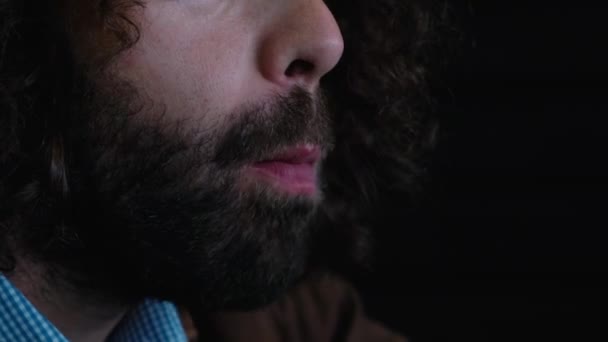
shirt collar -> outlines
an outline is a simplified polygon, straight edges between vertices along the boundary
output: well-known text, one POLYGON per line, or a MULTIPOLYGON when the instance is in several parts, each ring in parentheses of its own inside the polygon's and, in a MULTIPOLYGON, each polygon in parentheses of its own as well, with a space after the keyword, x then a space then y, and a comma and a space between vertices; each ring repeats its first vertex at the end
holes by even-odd
MULTIPOLYGON (((69 342, 58 329, 32 305, 22 293, 15 287, 0 272, 0 341, 40 341, 69 342)), ((114 330, 107 342, 153 342, 170 341, 183 342, 187 340, 177 309, 172 303, 153 299, 146 299, 138 306, 128 313, 114 330)))

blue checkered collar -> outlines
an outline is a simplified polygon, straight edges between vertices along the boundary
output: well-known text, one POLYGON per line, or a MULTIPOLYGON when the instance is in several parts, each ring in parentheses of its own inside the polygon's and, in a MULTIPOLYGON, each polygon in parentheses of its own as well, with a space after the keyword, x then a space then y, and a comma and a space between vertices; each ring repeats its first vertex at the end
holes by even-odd
MULTIPOLYGON (((15 287, 0 272, 0 342, 22 342, 30 341, 69 342, 58 329, 35 308, 19 290, 15 287)), ((134 309, 128 313, 115 329, 109 338, 107 342, 183 342, 187 341, 177 310, 173 304, 165 301, 147 299, 134 309)))

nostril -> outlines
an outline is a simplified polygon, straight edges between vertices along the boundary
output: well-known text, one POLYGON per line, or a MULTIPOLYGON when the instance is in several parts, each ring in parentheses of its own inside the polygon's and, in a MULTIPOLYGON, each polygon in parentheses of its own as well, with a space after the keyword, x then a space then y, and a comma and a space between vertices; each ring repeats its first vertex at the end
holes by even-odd
POLYGON ((308 75, 312 73, 314 69, 314 65, 311 63, 304 60, 298 59, 297 59, 290 64, 284 74, 288 77, 293 77, 305 75, 308 75))

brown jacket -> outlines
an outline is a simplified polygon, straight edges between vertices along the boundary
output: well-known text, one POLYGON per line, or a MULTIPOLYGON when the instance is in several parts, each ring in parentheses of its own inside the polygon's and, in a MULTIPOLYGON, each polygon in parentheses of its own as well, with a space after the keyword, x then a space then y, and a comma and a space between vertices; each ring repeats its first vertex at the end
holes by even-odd
POLYGON ((246 342, 256 341, 273 342, 405 342, 404 338, 392 332, 365 316, 360 298, 349 284, 338 278, 329 276, 307 281, 294 288, 288 294, 272 304, 256 311, 244 313, 221 313, 202 319, 197 317, 194 321, 185 311, 183 315, 185 327, 191 341, 246 342))

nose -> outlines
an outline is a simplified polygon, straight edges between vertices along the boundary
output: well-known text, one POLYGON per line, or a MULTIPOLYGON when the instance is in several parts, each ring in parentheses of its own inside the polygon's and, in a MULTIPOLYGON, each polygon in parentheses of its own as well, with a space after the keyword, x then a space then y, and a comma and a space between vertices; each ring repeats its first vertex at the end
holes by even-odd
POLYGON ((264 78, 283 88, 290 88, 297 86, 312 92, 317 86, 321 78, 336 66, 342 55, 344 48, 344 42, 337 22, 323 0, 297 0, 274 22, 262 41, 259 56, 259 67, 264 78))

